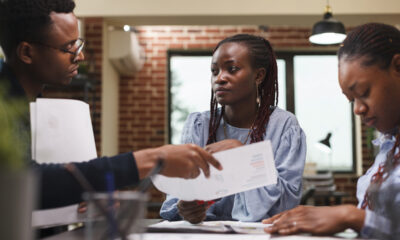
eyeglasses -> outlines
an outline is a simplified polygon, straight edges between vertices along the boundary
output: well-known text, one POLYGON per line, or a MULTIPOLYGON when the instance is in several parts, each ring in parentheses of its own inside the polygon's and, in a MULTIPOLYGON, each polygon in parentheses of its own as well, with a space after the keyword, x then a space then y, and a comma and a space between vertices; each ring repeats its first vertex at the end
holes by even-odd
POLYGON ((74 56, 74 60, 73 58, 74 62, 82 51, 85 43, 85 40, 81 38, 79 38, 72 44, 74 45, 70 48, 69 49, 56 47, 46 44, 38 42, 32 42, 32 43, 46 47, 61 51, 61 52, 68 53, 74 56), (74 49, 76 50, 73 50, 74 49))

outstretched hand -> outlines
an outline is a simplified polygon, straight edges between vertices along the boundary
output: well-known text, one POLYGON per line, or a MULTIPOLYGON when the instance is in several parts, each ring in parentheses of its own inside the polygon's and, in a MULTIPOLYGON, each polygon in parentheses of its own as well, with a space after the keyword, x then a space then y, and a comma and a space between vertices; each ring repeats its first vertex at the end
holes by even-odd
POLYGON ((355 230, 360 231, 363 225, 365 214, 363 210, 358 209, 354 206, 350 205, 340 205, 342 206, 327 207, 299 206, 293 209, 283 212, 261 222, 268 224, 274 224, 264 229, 268 233, 277 233, 283 235, 287 235, 299 233, 310 233, 316 235, 329 235, 343 231, 348 228, 352 228, 355 230))

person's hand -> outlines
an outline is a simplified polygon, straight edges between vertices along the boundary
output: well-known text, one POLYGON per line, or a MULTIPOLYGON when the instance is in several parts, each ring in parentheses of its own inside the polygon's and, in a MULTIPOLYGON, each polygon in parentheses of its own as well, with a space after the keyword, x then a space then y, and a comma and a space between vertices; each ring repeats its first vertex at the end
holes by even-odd
POLYGON ((77 212, 81 214, 86 212, 87 210, 87 202, 83 202, 79 203, 78 207, 77 212))
POLYGON ((221 151, 226 150, 237 147, 242 146, 243 146, 242 142, 238 141, 240 140, 232 139, 227 139, 214 143, 210 144, 205 147, 205 150, 211 154, 221 151))
POLYGON ((277 233, 283 235, 287 235, 299 233, 310 233, 316 235, 329 235, 343 231, 348 228, 352 228, 355 230, 360 231, 363 225, 365 214, 363 210, 358 209, 354 206, 350 205, 340 205, 342 206, 326 207, 300 206, 276 215, 268 219, 261 221, 266 224, 273 224, 272 226, 264 228, 267 233, 277 233))
POLYGON ((210 173, 210 168, 209 164, 213 165, 217 169, 221 170, 222 168, 221 164, 209 153, 200 147, 194 144, 186 144, 184 145, 166 145, 159 148, 163 153, 164 159, 164 166, 161 172, 162 175, 173 177, 192 178, 196 178, 200 173, 201 168, 206 177, 209 177, 210 173))
POLYGON ((209 177, 210 173, 210 164, 219 170, 223 170, 221 164, 209 153, 200 147, 194 144, 185 144, 183 145, 165 145, 158 148, 138 151, 133 153, 139 170, 140 178, 143 178, 156 163, 160 159, 164 161, 164 164, 160 174, 170 177, 179 177, 187 179, 190 178, 196 178, 200 173, 200 168, 206 177, 209 177))
POLYGON ((196 224, 202 222, 206 217, 206 212, 209 206, 206 202, 201 204, 198 203, 198 201, 184 201, 180 200, 177 205, 179 215, 185 220, 193 224, 196 224))

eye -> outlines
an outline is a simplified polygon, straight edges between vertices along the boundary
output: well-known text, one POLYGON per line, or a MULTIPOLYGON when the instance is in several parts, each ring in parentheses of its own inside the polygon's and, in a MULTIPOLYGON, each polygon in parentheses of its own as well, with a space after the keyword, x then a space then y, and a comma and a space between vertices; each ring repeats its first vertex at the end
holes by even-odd
POLYGON ((364 93, 359 96, 362 98, 367 98, 369 95, 370 91, 369 87, 365 92, 364 90, 364 93))
POLYGON ((354 98, 352 98, 348 96, 345 94, 344 94, 351 105, 354 101, 354 98))
POLYGON ((240 69, 238 67, 234 66, 230 66, 228 69, 228 70, 230 73, 234 73, 238 71, 240 69))
POLYGON ((218 69, 216 68, 211 68, 211 72, 213 76, 219 75, 218 74, 218 69))

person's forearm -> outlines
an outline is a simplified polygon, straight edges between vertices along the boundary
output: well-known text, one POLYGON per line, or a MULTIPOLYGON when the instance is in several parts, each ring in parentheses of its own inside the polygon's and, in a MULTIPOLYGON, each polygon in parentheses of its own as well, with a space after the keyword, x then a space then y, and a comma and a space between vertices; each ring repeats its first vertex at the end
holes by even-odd
POLYGON ((345 222, 347 227, 357 231, 360 232, 364 225, 365 215, 365 210, 360 209, 353 205, 343 205, 345 206, 342 206, 346 208, 346 212, 344 222, 345 222))
POLYGON ((159 159, 160 155, 159 150, 158 152, 156 148, 150 148, 152 149, 147 149, 136 151, 132 153, 134 156, 138 170, 139 174, 139 178, 141 179, 145 178, 150 171, 156 164, 158 159, 159 159))

